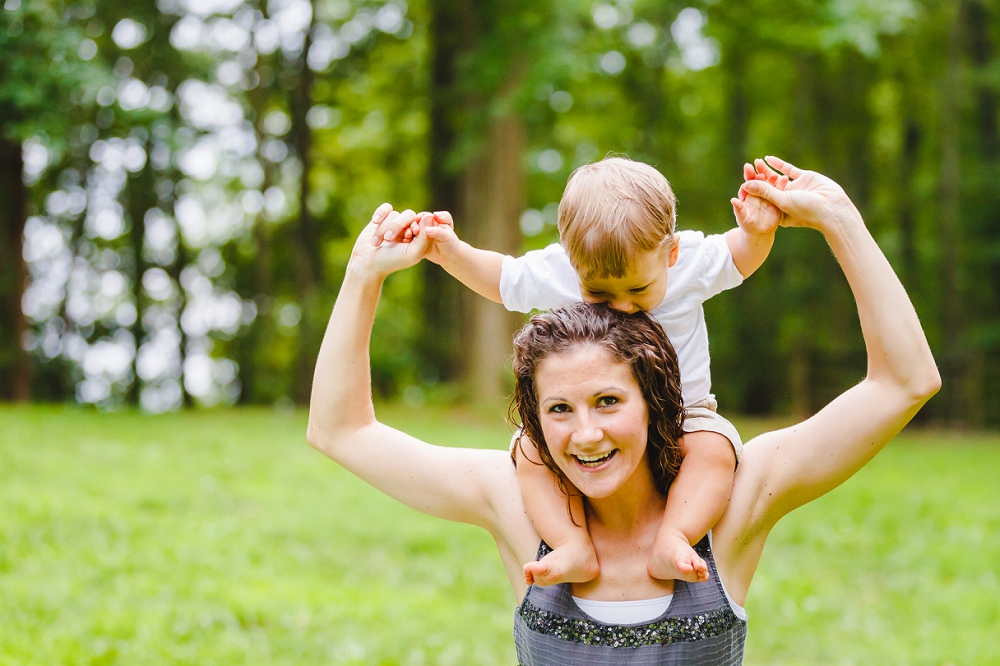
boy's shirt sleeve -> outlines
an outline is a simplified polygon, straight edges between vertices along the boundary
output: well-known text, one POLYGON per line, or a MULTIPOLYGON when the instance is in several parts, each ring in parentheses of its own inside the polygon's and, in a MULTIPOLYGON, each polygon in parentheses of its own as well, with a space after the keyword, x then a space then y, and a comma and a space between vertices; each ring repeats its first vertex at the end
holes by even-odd
POLYGON ((505 256, 502 263, 500 283, 500 293, 503 305, 507 310, 527 313, 533 310, 547 310, 582 301, 577 276, 564 250, 559 244, 555 243, 543 249, 531 251, 520 257, 505 256))
POLYGON ((686 260, 690 263, 685 267, 690 279, 690 285, 698 293, 700 300, 704 301, 723 291, 740 285, 744 279, 735 264, 725 234, 706 235, 699 231, 685 230, 680 233, 681 257, 687 254, 686 260))

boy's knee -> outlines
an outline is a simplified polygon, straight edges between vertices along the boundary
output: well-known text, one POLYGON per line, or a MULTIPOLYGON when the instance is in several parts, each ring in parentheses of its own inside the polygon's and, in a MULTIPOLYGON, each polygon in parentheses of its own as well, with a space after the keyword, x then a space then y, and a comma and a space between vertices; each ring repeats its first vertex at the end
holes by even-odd
POLYGON ((711 431, 695 431, 685 433, 678 442, 685 462, 691 458, 700 463, 714 467, 729 466, 730 469, 735 470, 737 459, 733 443, 724 435, 711 431))

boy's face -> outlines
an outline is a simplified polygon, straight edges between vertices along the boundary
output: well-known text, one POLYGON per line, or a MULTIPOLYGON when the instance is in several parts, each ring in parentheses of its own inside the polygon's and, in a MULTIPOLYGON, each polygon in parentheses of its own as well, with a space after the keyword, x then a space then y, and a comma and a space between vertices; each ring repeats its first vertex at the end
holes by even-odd
POLYGON ((678 243, 674 241, 655 250, 639 254, 626 274, 621 277, 580 277, 580 287, 583 301, 593 303, 605 303, 617 310, 628 313, 651 310, 661 303, 665 294, 667 283, 667 268, 675 264, 678 253, 678 243))

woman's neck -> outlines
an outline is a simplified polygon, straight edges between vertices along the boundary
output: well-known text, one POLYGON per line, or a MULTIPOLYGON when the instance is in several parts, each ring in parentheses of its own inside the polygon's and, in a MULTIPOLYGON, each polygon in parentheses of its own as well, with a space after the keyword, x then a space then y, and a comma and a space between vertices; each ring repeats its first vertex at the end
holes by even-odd
POLYGON ((648 465, 640 465, 638 473, 611 496, 603 498, 587 498, 587 526, 601 566, 601 573, 597 578, 587 583, 572 585, 573 595, 583 598, 614 601, 656 598, 673 592, 673 582, 654 579, 647 574, 647 567, 652 547, 663 518, 665 502, 654 487, 648 465))
POLYGON ((602 498, 587 498, 588 509, 587 514, 588 530, 598 529, 622 537, 633 531, 647 529, 652 523, 658 526, 662 519, 665 507, 665 500, 656 490, 651 473, 647 465, 639 465, 632 477, 612 495, 602 498))

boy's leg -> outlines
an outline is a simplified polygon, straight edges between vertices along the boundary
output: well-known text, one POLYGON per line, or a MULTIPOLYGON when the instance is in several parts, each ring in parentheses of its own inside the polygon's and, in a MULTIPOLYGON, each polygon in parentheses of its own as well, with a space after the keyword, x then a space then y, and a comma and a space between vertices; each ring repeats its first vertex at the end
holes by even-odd
POLYGON ((662 579, 677 579, 693 582, 707 580, 709 576, 707 564, 692 548, 721 517, 730 499, 737 460, 733 444, 723 434, 707 431, 686 432, 679 443, 684 456, 680 470, 669 491, 663 523, 659 529, 648 566, 650 576, 662 579))
POLYGON ((524 565, 525 582, 529 585, 551 585, 567 582, 586 582, 595 578, 600 571, 595 551, 586 528, 585 516, 582 498, 576 494, 571 495, 570 506, 571 516, 567 511, 566 497, 561 493, 556 476, 540 462, 535 446, 528 437, 522 436, 520 445, 515 446, 514 453, 517 463, 517 473, 526 511, 536 531, 553 550, 540 560, 530 562, 524 565))

